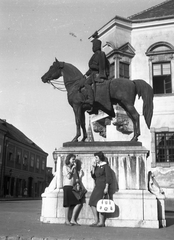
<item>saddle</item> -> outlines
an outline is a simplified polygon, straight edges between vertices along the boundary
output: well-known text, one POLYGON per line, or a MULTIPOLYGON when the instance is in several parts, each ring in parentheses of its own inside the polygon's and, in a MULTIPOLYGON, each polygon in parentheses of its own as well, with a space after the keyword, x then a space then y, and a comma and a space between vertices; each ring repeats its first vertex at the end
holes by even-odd
MULTIPOLYGON (((109 112, 113 112, 113 109, 110 98, 110 80, 106 80, 98 78, 96 78, 94 83, 94 81, 93 80, 93 85, 91 86, 94 93, 94 101, 95 103, 103 106, 109 112)), ((81 93, 82 93, 81 98, 82 96, 82 100, 85 104, 86 101, 87 95, 87 93, 85 93, 84 82, 86 79, 84 78, 79 81, 78 82, 76 86, 77 90, 81 93)))

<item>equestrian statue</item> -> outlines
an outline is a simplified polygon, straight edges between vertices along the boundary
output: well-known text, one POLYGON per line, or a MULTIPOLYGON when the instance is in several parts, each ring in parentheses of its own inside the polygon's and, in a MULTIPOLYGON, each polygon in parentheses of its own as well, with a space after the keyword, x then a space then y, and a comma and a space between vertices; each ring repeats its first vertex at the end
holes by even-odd
POLYGON ((68 101, 73 109, 75 115, 76 129, 76 134, 72 141, 76 143, 81 135, 81 128, 83 132, 83 135, 81 141, 85 141, 87 138, 87 134, 85 124, 85 110, 90 114, 97 114, 99 109, 108 114, 111 118, 115 118, 115 114, 113 106, 119 104, 126 112, 129 118, 132 120, 133 124, 134 134, 131 141, 138 141, 138 137, 140 136, 140 131, 139 114, 134 106, 136 94, 143 99, 143 114, 148 128, 150 128, 153 111, 153 89, 146 81, 138 79, 134 80, 131 80, 123 78, 117 78, 108 80, 109 72, 109 63, 104 52, 101 49, 101 41, 98 39, 94 39, 93 44, 93 51, 94 53, 89 61, 89 69, 84 76, 76 67, 69 63, 62 62, 55 59, 52 65, 46 73, 41 78, 44 83, 50 83, 62 76, 67 93, 68 101))

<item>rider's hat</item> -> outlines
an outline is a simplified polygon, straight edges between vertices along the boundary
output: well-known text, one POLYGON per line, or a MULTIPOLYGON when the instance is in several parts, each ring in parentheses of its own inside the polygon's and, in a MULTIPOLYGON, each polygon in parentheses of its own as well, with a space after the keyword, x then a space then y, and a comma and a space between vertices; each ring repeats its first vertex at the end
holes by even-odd
POLYGON ((101 48, 102 42, 98 39, 94 39, 93 42, 93 52, 96 52, 97 50, 101 50, 101 48))

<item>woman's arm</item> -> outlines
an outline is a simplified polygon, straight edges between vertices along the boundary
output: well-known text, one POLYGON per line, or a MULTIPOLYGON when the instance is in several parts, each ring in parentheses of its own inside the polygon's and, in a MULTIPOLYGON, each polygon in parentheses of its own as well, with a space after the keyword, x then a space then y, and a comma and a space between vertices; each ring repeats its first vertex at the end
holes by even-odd
POLYGON ((109 184, 107 182, 104 190, 104 194, 108 194, 109 184))
POLYGON ((110 167, 107 165, 105 165, 105 171, 106 183, 104 191, 104 194, 108 194, 109 186, 111 184, 112 180, 112 173, 110 167))
POLYGON ((96 178, 95 175, 95 166, 92 166, 91 169, 91 176, 94 180, 96 178))
POLYGON ((92 163, 91 169, 90 173, 91 171, 91 176, 94 180, 96 178, 95 175, 96 163, 95 158, 92 163))
POLYGON ((75 173, 75 169, 76 167, 74 164, 73 167, 71 169, 68 167, 66 167, 67 174, 66 174, 69 180, 70 179, 72 178, 74 173, 75 173))

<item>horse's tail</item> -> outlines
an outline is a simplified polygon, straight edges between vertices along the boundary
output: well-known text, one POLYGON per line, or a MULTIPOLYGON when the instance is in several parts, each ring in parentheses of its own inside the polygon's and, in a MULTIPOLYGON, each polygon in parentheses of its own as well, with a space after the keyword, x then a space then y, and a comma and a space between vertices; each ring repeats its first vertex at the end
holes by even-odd
POLYGON ((137 80, 133 80, 133 81, 135 84, 137 93, 139 98, 142 97, 143 101, 143 114, 147 125, 150 130, 150 128, 153 112, 153 90, 151 86, 146 82, 143 80, 139 80, 139 79, 137 80))

